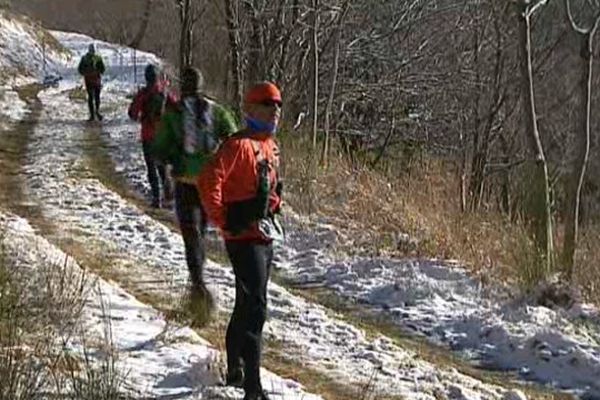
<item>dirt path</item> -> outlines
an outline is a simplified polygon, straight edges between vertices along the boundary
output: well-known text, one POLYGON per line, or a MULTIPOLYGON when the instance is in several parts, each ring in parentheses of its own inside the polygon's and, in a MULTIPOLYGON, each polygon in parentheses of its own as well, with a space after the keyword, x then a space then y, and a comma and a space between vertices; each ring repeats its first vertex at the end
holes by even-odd
POLYGON ((36 125, 42 110, 42 105, 37 96, 42 87, 38 85, 31 85, 19 89, 18 93, 21 100, 27 104, 28 112, 26 117, 8 130, 0 133, 3 148, 0 160, 0 203, 2 207, 26 218, 40 220, 41 211, 38 205, 29 201, 23 182, 25 161, 27 153, 27 148, 32 132, 36 125))

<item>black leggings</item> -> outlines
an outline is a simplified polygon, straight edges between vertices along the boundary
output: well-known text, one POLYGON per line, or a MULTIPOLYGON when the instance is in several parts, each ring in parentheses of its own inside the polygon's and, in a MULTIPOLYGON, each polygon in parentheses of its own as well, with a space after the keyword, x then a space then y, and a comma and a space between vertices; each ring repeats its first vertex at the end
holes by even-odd
POLYGON ((240 360, 244 361, 244 389, 246 393, 258 393, 262 390, 260 378, 260 365, 262 345, 262 331, 267 315, 267 283, 269 278, 273 254, 272 245, 243 241, 226 241, 227 252, 235 273, 236 293, 235 304, 227 330, 226 341, 228 370, 232 371, 240 367, 240 360))
POLYGON ((89 113, 91 118, 92 118, 99 113, 101 86, 86 86, 87 93, 89 113))
POLYGON ((166 174, 165 166, 161 163, 156 161, 156 160, 152 155, 150 151, 150 143, 146 142, 143 142, 143 154, 147 169, 147 175, 151 190, 153 200, 160 203, 160 187, 162 186, 166 198, 171 192, 170 181, 168 176, 166 174))
POLYGON ((206 215, 201 205, 199 195, 195 185, 180 182, 176 182, 175 187, 175 200, 176 212, 184 243, 187 264, 190 274, 192 284, 196 289, 203 284, 203 268, 205 260, 205 256, 204 237, 206 229, 206 215))

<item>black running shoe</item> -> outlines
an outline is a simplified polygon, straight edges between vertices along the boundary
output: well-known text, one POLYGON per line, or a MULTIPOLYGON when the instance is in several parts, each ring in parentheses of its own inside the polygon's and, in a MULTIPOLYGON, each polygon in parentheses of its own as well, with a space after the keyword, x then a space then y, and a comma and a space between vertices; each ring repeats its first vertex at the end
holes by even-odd
POLYGON ((269 397, 264 390, 260 390, 259 392, 253 393, 246 393, 243 399, 244 400, 270 400, 269 397))
POLYGON ((227 375, 225 381, 226 386, 229 386, 241 388, 243 387, 244 379, 243 369, 240 367, 232 369, 228 369, 227 375))

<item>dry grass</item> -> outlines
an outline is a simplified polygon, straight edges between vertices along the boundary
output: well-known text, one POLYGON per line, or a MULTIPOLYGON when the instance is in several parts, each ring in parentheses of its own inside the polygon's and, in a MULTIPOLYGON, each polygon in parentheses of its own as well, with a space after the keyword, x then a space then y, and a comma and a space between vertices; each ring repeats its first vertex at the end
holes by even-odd
MULTIPOLYGON (((389 255, 403 257, 425 257, 458 260, 485 283, 491 280, 529 289, 543 279, 538 268, 536 251, 524 225, 498 212, 465 213, 460 211, 457 172, 454 163, 421 157, 417 164, 398 175, 392 175, 366 167, 353 165, 338 151, 334 151, 327 168, 316 165, 306 136, 294 137, 285 134, 280 136, 284 160, 284 175, 286 183, 286 199, 295 209, 305 213, 315 213, 337 227, 339 238, 336 249, 346 254, 360 254, 368 256, 389 255)), ((586 299, 600 304, 600 273, 596 267, 600 258, 600 249, 596 244, 600 236, 600 226, 588 226, 581 230, 581 241, 577 256, 577 277, 586 299)), ((560 250, 560 235, 555 235, 556 248, 560 250)), ((561 227, 557 225, 555 230, 560 233, 561 227)))
POLYGON ((576 258, 575 281, 580 289, 585 298, 595 304, 600 305, 600 270, 598 267, 600 264, 600 248, 597 243, 600 243, 600 226, 596 225, 590 225, 582 229, 578 249, 576 253, 576 258))
POLYGON ((422 160, 419 166, 403 174, 393 177, 369 168, 353 166, 340 155, 333 156, 328 167, 313 168, 313 180, 310 174, 309 144, 302 139, 283 136, 282 145, 286 165, 294 167, 285 167, 286 198, 296 210, 307 212, 314 211, 336 225, 342 238, 337 248, 347 253, 364 253, 368 255, 387 255, 458 259, 476 273, 485 272, 484 277, 506 281, 524 280, 515 264, 521 261, 526 253, 528 240, 524 227, 497 213, 461 213, 458 201, 458 185, 454 165, 438 161, 422 160), (411 240, 401 239, 406 233, 411 240))
POLYGON ((3 236, 0 240, 0 383, 0 399, 17 399, 21 400, 47 398, 49 393, 86 400, 118 400, 122 392, 123 374, 116 366, 114 353, 108 354, 101 362, 90 356, 92 348, 110 348, 110 338, 102 338, 92 343, 86 341, 87 334, 82 323, 84 306, 92 295, 94 283, 85 272, 70 263, 68 257, 63 260, 54 260, 46 253, 32 264, 27 254, 37 246, 35 239, 30 241, 27 249, 6 247, 11 233, 0 227, 3 236), (83 354, 71 353, 69 349, 73 343, 83 343, 83 354))

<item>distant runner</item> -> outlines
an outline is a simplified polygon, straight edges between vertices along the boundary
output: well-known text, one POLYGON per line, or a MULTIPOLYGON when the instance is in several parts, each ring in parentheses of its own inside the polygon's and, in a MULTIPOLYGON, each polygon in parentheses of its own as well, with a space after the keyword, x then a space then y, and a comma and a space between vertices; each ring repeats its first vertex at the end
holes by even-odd
POLYGON ((173 197, 173 191, 171 181, 166 170, 166 166, 151 154, 151 145, 155 135, 158 124, 167 107, 174 107, 177 102, 177 97, 169 90, 167 81, 160 78, 161 74, 155 65, 150 64, 145 67, 144 75, 147 85, 138 91, 128 109, 128 115, 133 120, 141 122, 141 137, 143 153, 147 169, 147 174, 152 196, 152 207, 159 208, 166 202, 170 202, 173 197), (161 185, 162 187, 162 198, 161 195, 161 185))
POLYGON ((99 112, 100 104, 100 96, 102 85, 102 76, 105 71, 105 66, 102 57, 96 53, 95 45, 93 43, 88 46, 88 51, 82 58, 78 66, 78 71, 84 78, 85 86, 87 94, 89 113, 89 117, 88 121, 93 121, 95 117, 100 121, 104 118, 99 112))

